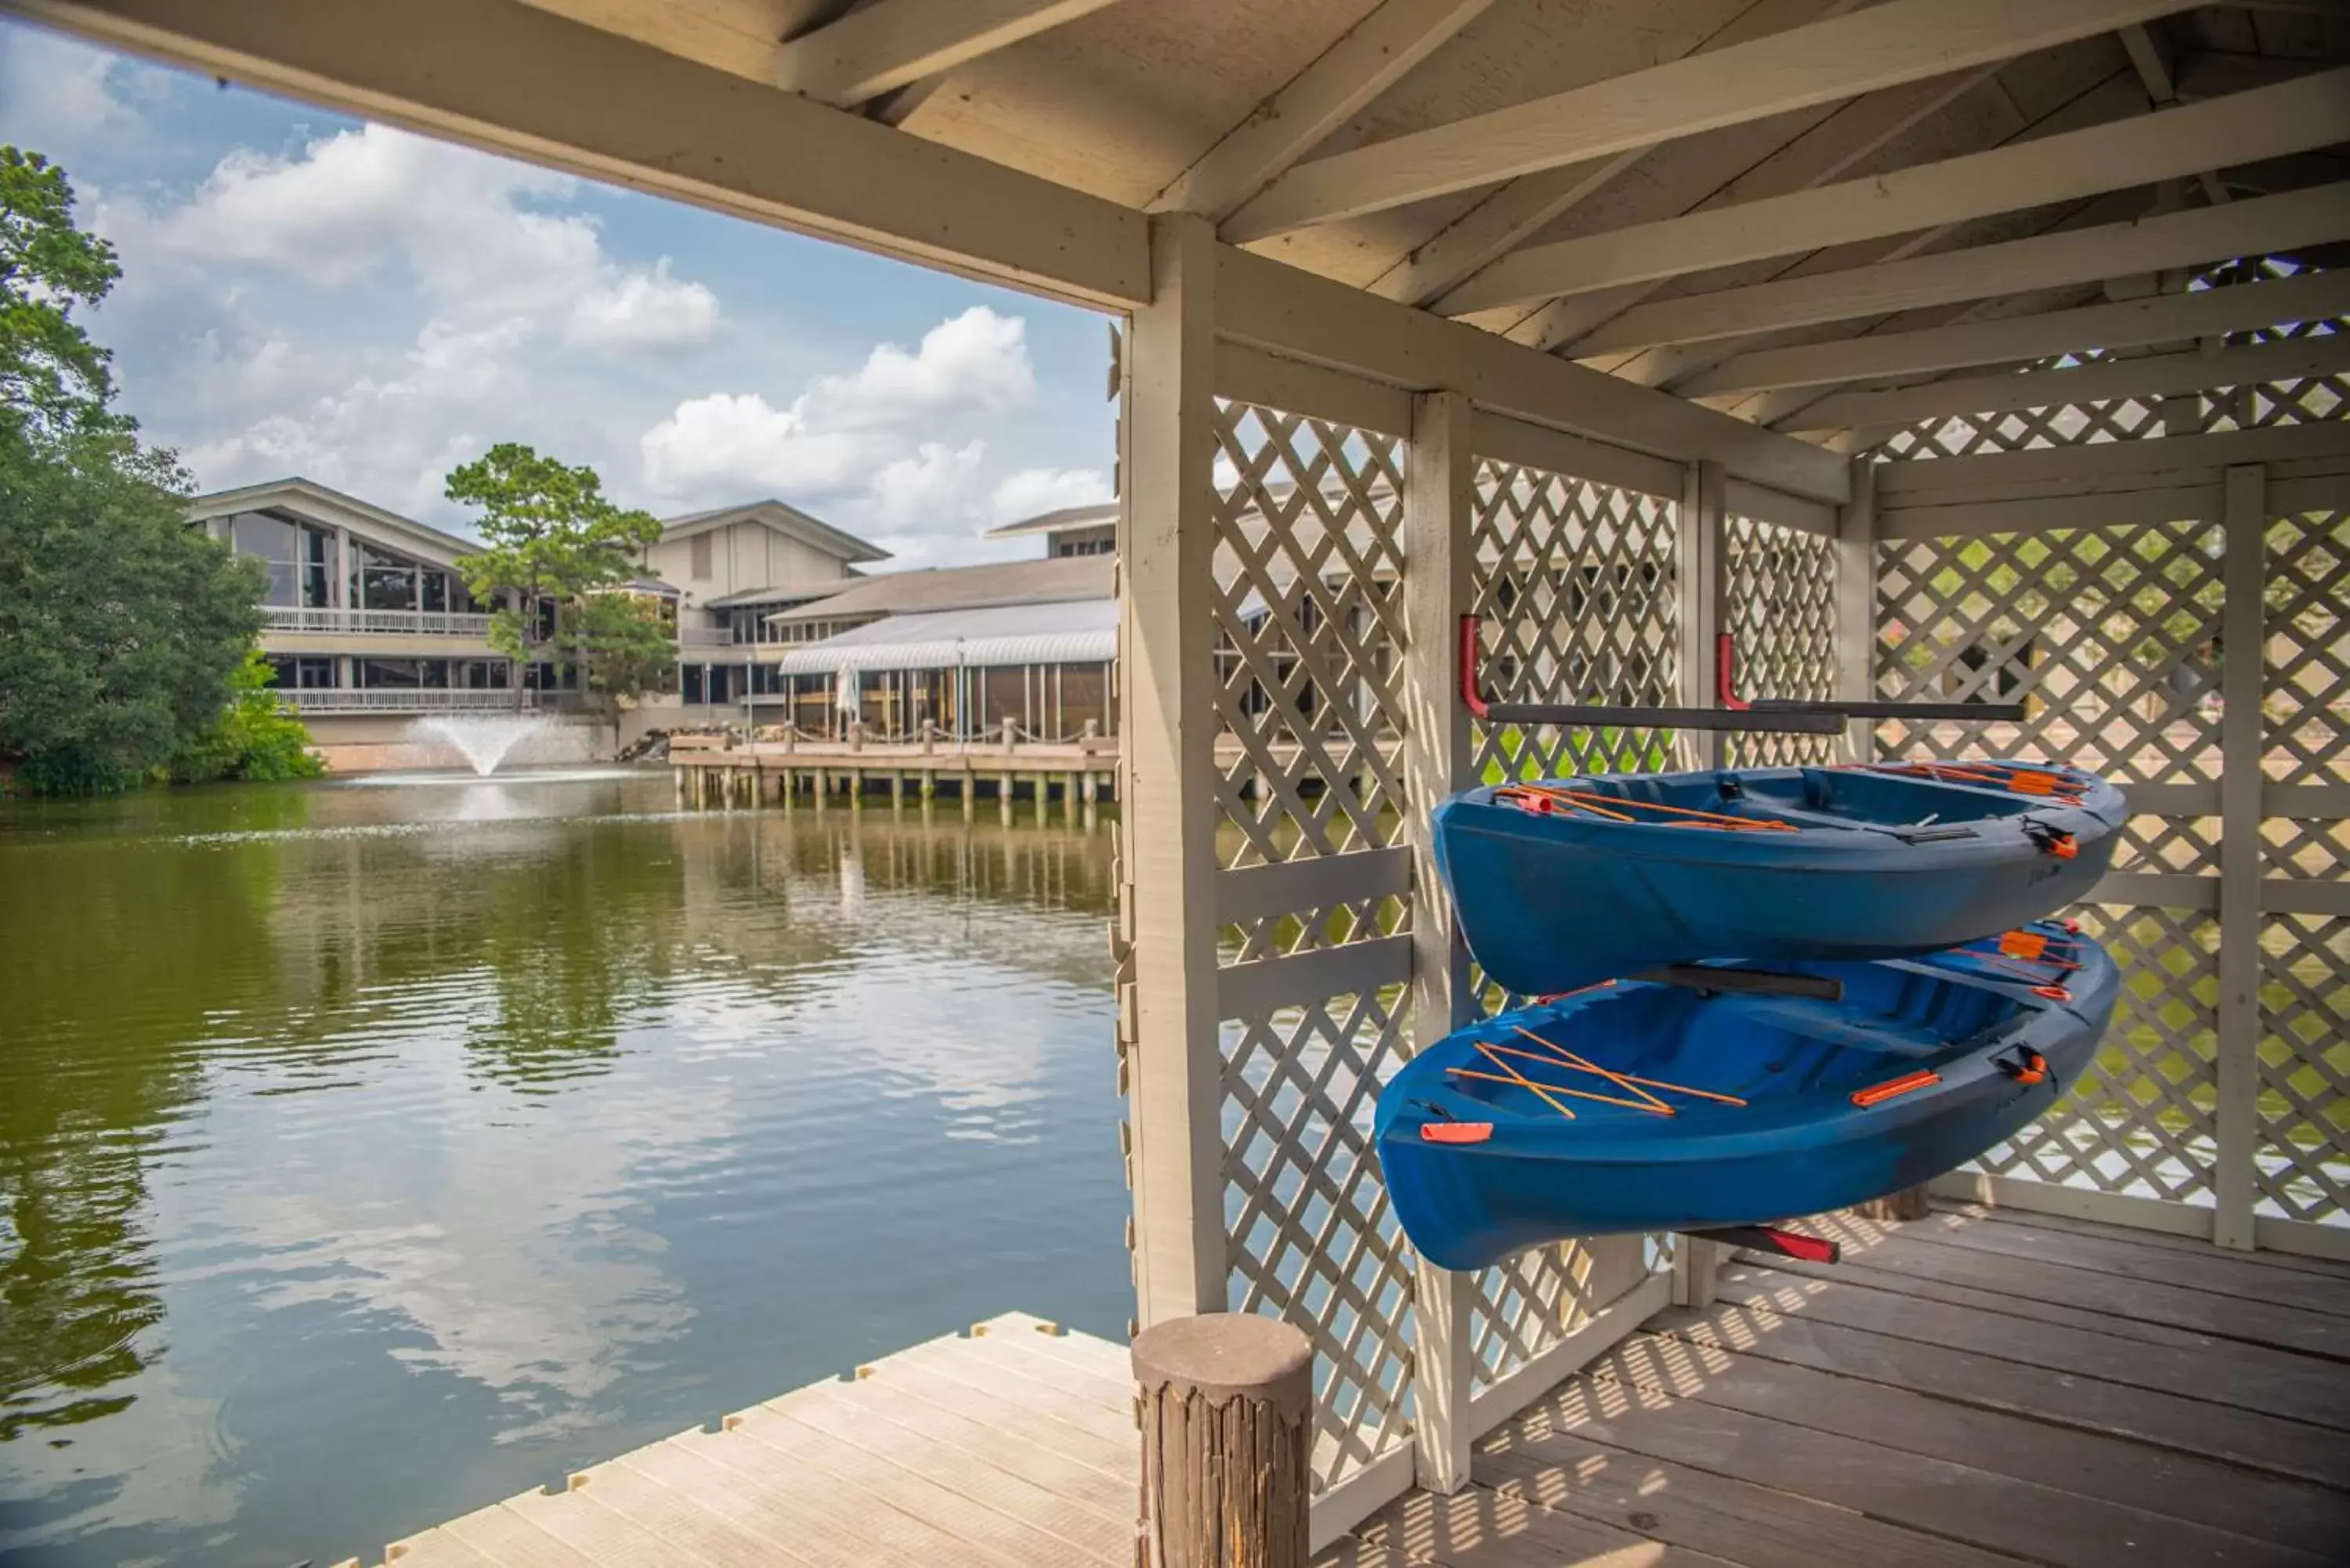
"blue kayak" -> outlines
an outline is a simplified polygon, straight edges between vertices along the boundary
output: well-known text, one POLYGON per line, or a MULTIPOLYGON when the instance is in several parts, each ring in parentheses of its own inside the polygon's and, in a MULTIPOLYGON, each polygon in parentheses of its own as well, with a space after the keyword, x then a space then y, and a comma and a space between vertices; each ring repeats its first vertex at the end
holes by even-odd
POLYGON ((1464 1027, 1416 1056, 1382 1088, 1374 1133, 1388 1195, 1408 1238, 1429 1261, 1453 1271, 1482 1268, 1524 1248, 1578 1236, 1764 1224, 1866 1201, 1939 1176, 1999 1143, 2049 1109, 2087 1066, 2116 1001, 2116 970, 2100 946, 2053 921, 1920 960, 1746 966, 1841 981, 1843 1001, 1705 992, 1687 985, 1617 981, 1464 1027))
POLYGON ((2000 762, 1610 774, 1476 788, 1440 805, 1433 815, 1436 855, 1470 950, 1491 978, 1519 995, 1546 995, 1676 962, 1701 960, 1880 959, 1929 953, 2049 915, 2085 897, 2107 869, 2126 810, 2122 792, 2092 774, 2054 764, 2000 762))

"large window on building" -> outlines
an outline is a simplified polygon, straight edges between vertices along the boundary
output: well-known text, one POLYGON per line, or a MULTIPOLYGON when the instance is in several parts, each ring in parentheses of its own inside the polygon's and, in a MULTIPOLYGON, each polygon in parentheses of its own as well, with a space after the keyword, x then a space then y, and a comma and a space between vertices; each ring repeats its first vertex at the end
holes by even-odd
POLYGON ((319 607, 329 604, 328 556, 331 542, 327 531, 272 514, 256 512, 237 514, 230 520, 229 539, 234 552, 262 561, 269 578, 263 603, 278 607, 319 607))
POLYGON ((446 689, 450 684, 450 660, 436 659, 400 659, 363 658, 353 660, 359 685, 368 689, 413 690, 418 689, 446 689))
POLYGON ((267 660, 273 671, 272 686, 278 689, 320 690, 333 688, 335 684, 335 660, 330 657, 301 657, 270 656, 267 660))
POLYGON ((476 607, 460 575, 426 565, 375 545, 353 541, 352 602, 359 608, 388 611, 469 612, 476 607))

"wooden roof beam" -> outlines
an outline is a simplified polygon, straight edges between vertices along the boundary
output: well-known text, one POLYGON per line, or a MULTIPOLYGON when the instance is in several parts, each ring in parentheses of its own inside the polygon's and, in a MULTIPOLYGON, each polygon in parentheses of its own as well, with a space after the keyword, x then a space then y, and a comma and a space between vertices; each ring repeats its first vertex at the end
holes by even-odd
POLYGON ((1176 178, 1146 210, 1193 212, 1220 221, 1258 192, 1489 7, 1493 0, 1386 0, 1176 178))
POLYGON ((779 47, 775 54, 776 85, 838 107, 859 104, 1101 9, 1116 0, 879 0, 779 47))
POLYGON ((1895 262, 1657 301, 1625 313, 1575 346, 1578 357, 1742 335, 2087 283, 2136 273, 2187 266, 2350 237, 2350 182, 2251 201, 1938 254, 1895 262))
POLYGON ((703 207, 1066 299, 1118 308, 1149 301, 1148 219, 1128 208, 512 0, 5 0, 8 10, 116 47, 337 109, 703 207))
POLYGON ((1235 214, 1223 227, 1223 238, 1242 243, 1835 100, 2032 52, 2180 9, 2178 0, 1889 0, 1882 5, 1297 165, 1235 214))
POLYGON ((2330 334, 2228 349, 2215 354, 2193 351, 2128 359, 2095 362, 2074 368, 1953 379, 1888 391, 1842 393, 1825 398, 1783 422, 1783 428, 1825 431, 1908 424, 1923 419, 1991 413, 2112 399, 2141 398, 2290 380, 2350 371, 2350 334, 2330 334))
POLYGON ((1528 248, 1503 258, 1439 302, 1442 314, 1461 315, 1917 231, 2199 174, 2213 167, 2303 152, 2350 139, 2350 68, 2342 68, 2263 89, 1779 197, 1528 248))
POLYGON ((1692 377, 1678 389, 1693 397, 1885 379, 2043 358, 2054 353, 2141 347, 2350 315, 2350 271, 2310 274, 2289 278, 1989 321, 1749 351, 1692 377))

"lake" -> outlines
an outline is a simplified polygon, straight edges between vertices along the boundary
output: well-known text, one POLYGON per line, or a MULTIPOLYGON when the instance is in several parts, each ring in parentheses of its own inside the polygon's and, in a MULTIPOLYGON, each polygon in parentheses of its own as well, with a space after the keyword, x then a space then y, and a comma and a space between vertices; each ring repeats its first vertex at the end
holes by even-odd
POLYGON ((390 1540, 870 1358, 1015 1307, 1121 1338, 1130 1312, 1109 982, 1110 831, 888 810, 680 812, 667 773, 231 787, 0 809, 0 1559, 44 1567, 200 1561, 280 1567, 377 1554, 390 1540))

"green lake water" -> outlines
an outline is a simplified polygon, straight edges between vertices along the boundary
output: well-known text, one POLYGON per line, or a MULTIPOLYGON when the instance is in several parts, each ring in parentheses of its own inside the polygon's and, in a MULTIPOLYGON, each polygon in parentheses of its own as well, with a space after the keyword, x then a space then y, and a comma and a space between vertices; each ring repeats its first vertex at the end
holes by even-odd
POLYGON ((1108 981, 1109 831, 888 811, 681 813, 660 774, 247 786, 0 810, 0 1561, 52 1567, 172 1562, 290 1566, 376 1554, 392 1539, 891 1350, 1014 1307, 1117 1335, 1129 1314, 1108 981))

